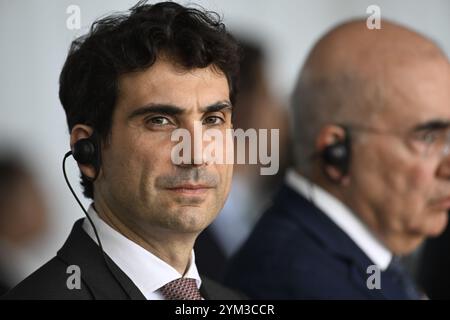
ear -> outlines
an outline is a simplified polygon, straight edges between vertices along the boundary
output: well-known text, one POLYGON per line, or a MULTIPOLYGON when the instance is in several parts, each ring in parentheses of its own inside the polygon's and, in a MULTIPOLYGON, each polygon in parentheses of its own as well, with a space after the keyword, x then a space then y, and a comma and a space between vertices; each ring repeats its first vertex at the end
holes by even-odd
MULTIPOLYGON (((330 124, 332 125, 327 125, 321 128, 315 142, 315 151, 319 154, 321 154, 325 148, 338 142, 346 140, 346 132, 344 128, 338 125, 330 124)), ((349 175, 344 176, 340 170, 335 167, 331 165, 323 164, 326 174, 334 181, 338 181, 342 185, 348 185, 349 181, 349 175)))
POLYGON ((343 141, 345 138, 346 133, 344 129, 340 126, 336 125, 327 125, 323 127, 322 127, 316 139, 315 144, 316 152, 320 153, 321 152, 328 146, 333 144, 339 141, 343 141))
MULTIPOLYGON (((70 137, 70 146, 72 151, 73 151, 73 147, 76 142, 82 139, 88 138, 92 135, 93 131, 93 128, 89 126, 81 124, 76 124, 72 129, 70 137)), ((84 175, 88 177, 93 178, 96 176, 96 171, 93 165, 87 165, 78 163, 78 166, 80 170, 84 175)))

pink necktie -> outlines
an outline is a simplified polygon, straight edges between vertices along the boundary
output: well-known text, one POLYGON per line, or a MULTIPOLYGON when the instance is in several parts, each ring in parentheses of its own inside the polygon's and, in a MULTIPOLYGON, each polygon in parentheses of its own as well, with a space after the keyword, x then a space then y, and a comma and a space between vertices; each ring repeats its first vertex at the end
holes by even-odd
POLYGON ((199 289, 197 287, 196 280, 191 278, 180 278, 172 281, 160 288, 162 295, 168 300, 202 300, 199 289))

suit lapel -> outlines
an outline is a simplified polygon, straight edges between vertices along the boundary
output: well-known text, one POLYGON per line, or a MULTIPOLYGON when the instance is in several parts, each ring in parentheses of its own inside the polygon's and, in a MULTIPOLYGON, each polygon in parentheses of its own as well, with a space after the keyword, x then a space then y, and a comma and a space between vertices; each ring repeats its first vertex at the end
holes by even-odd
POLYGON ((207 278, 208 277, 201 276, 202 284, 199 290, 202 296, 206 300, 246 300, 247 297, 238 292, 225 287, 214 281, 207 278))
POLYGON ((75 224, 68 238, 62 248, 58 251, 57 256, 68 265, 76 265, 80 267, 82 282, 92 294, 94 299, 125 299, 130 298, 134 300, 143 300, 145 297, 123 271, 105 254, 111 270, 109 271, 103 258, 102 253, 99 247, 82 228, 83 219, 79 219, 75 224), (117 280, 112 276, 111 272, 113 273, 117 280))
MULTIPOLYGON (((94 299, 122 299, 145 300, 145 297, 126 274, 105 254, 110 268, 117 280, 113 277, 106 265, 99 247, 82 228, 83 219, 79 219, 75 224, 68 238, 63 246, 57 253, 57 257, 63 261, 68 265, 76 265, 80 267, 82 283, 92 295, 94 299)), ((200 292, 203 298, 207 300, 240 299, 245 297, 243 297, 228 289, 223 287, 207 278, 202 277, 202 284, 200 288, 200 292)))
POLYGON ((367 273, 367 267, 374 264, 368 257, 345 232, 341 229, 318 208, 312 203, 287 185, 284 185, 275 201, 277 207, 282 206, 286 210, 278 210, 283 214, 288 215, 290 220, 301 226, 301 228, 313 238, 336 259, 338 259, 347 264, 350 272, 349 277, 356 287, 364 294, 371 298, 379 299, 385 297, 385 290, 369 290, 366 285, 367 278, 371 275, 367 273))
POLYGON ((208 291, 207 284, 205 287, 205 283, 203 278, 202 280, 202 284, 199 290, 202 297, 206 300, 214 300, 210 295, 208 291))

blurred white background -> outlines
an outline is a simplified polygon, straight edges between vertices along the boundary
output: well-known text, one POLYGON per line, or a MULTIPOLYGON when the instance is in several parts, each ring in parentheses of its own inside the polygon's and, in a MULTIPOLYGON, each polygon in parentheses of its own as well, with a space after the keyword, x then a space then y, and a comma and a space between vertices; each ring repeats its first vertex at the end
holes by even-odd
MULTIPOLYGON (((38 180, 48 203, 50 223, 46 236, 37 241, 20 256, 11 258, 17 265, 17 271, 22 278, 54 255, 68 235, 74 221, 83 215, 64 182, 61 167, 62 157, 69 148, 69 138, 63 110, 58 99, 58 78, 71 41, 78 36, 84 34, 94 19, 117 10, 126 10, 137 1, 123 0, 104 1, 96 0, 0 0, 0 149, 8 147, 18 150, 27 160, 38 180), (65 12, 69 5, 78 5, 81 11, 81 30, 70 30, 65 26, 69 15, 65 12)), ((267 71, 274 93, 286 102, 297 73, 306 55, 313 44, 324 32, 336 24, 350 18, 359 17, 367 18, 366 9, 371 3, 381 7, 381 17, 399 22, 432 37, 449 55, 450 51, 450 0, 339 0, 265 0, 201 0, 195 1, 177 1, 183 4, 195 3, 221 14, 231 31, 262 43, 267 52, 268 64, 267 71)), ((82 198, 78 180, 78 170, 73 160, 69 158, 67 169, 73 185, 82 198)))

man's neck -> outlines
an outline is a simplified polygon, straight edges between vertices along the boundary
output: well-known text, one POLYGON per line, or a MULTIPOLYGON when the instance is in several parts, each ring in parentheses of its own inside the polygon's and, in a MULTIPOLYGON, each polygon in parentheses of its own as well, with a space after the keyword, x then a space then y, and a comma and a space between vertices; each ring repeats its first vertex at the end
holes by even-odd
POLYGON ((119 215, 113 213, 105 203, 97 200, 93 206, 99 217, 112 228, 124 236, 156 256, 170 265, 182 275, 186 273, 190 265, 191 254, 196 236, 189 234, 181 234, 165 229, 152 226, 141 226, 129 224, 121 220, 119 215))

